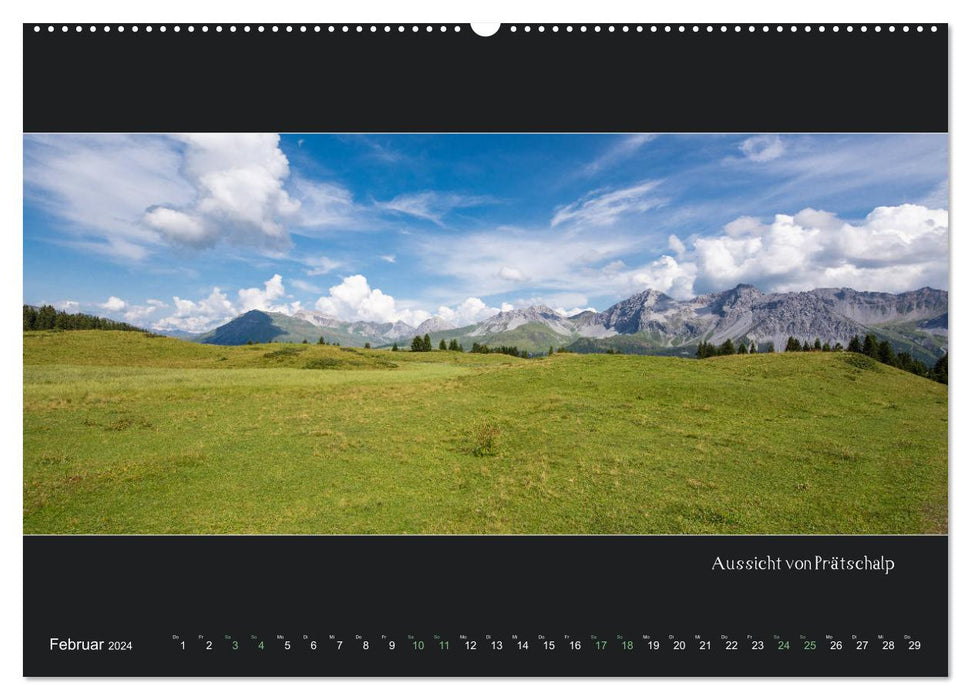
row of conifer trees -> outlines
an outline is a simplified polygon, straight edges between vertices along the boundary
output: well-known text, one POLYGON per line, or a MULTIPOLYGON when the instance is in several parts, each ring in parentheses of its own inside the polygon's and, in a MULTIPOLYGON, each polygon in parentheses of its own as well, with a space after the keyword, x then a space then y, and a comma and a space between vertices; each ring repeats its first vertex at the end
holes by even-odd
POLYGON ((51 305, 45 305, 38 307, 23 305, 23 330, 105 330, 144 331, 142 329, 126 323, 82 313, 70 313, 56 309, 51 305))
MULTIPOLYGON (((760 352, 754 342, 747 343, 743 340, 739 340, 737 347, 729 338, 721 344, 717 346, 706 341, 702 341, 699 345, 696 353, 698 358, 703 359, 709 357, 742 354, 755 354, 760 352)), ((774 346, 770 342, 764 352, 774 352, 774 346)))

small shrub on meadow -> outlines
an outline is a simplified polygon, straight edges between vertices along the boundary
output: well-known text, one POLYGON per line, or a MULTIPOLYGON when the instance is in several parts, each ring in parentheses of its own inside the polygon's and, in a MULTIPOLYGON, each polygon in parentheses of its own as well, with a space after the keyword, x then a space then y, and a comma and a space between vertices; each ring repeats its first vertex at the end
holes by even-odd
POLYGON ((486 422, 474 427, 472 433, 472 439, 473 443, 472 452, 475 456, 487 456, 497 454, 501 432, 499 428, 494 424, 486 422))

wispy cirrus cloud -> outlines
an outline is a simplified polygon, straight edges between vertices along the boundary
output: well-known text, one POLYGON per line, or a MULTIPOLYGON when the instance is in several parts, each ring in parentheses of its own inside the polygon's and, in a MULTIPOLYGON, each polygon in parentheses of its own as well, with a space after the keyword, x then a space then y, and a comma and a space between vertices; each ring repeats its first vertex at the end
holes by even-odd
POLYGON ((763 134, 747 138, 740 144, 739 148, 746 158, 751 161, 758 163, 768 162, 782 156, 785 151, 785 146, 780 136, 776 135, 763 134))
POLYGON ((357 135, 356 139, 367 149, 369 156, 379 161, 389 164, 402 162, 405 158, 404 154, 397 150, 381 142, 375 138, 369 137, 362 135, 357 135))
POLYGON ((306 274, 310 276, 317 276, 327 274, 342 267, 344 263, 330 258, 326 256, 321 255, 319 256, 313 256, 305 258, 302 261, 307 268, 306 274))
POLYGON ((582 171, 585 176, 593 176, 635 155, 647 144, 657 138, 656 134, 641 133, 628 135, 623 137, 598 157, 589 163, 582 171))
POLYGON ((298 290, 310 294, 321 294, 323 290, 318 286, 304 280, 297 279, 289 281, 291 285, 298 290))
POLYGON ((592 226, 597 227, 611 225, 624 216, 646 212, 664 205, 667 201, 654 193, 661 181, 657 180, 647 180, 625 188, 606 190, 596 190, 567 205, 555 208, 550 224, 551 228, 566 224, 592 226))
POLYGON ((595 231, 573 231, 566 235, 544 228, 527 229, 515 227, 502 227, 457 237, 449 236, 446 245, 440 236, 423 236, 417 242, 415 253, 429 270, 450 279, 450 284, 430 289, 431 298, 457 298, 503 294, 523 289, 570 290, 585 294, 602 282, 618 286, 599 269, 611 261, 637 250, 644 240, 620 231, 606 238, 595 231))
MULTIPOLYGON (((943 135, 881 135, 831 136, 825 139, 825 148, 821 144, 821 137, 816 135, 757 136, 746 139, 737 145, 741 155, 725 157, 719 165, 744 174, 771 178, 767 186, 749 194, 744 200, 731 202, 732 209, 752 211, 768 207, 780 210, 803 208, 807 200, 838 199, 839 207, 859 200, 864 193, 879 194, 885 187, 898 185, 904 177, 911 183, 926 183, 929 188, 947 178, 947 138, 943 135), (783 151, 774 157, 757 160, 745 156, 743 145, 753 139, 764 139, 762 149, 756 148, 753 153, 775 152, 775 138, 783 151)), ((904 201, 917 201, 925 188, 911 193, 904 201)), ((707 171, 702 176, 711 176, 707 171)))
POLYGON ((364 207, 356 203, 350 190, 338 183, 312 180, 301 176, 291 178, 290 187, 294 197, 300 202, 299 216, 295 217, 294 224, 301 229, 355 229, 364 227, 369 217, 364 207))
POLYGON ((157 232, 144 225, 142 218, 149 207, 165 202, 177 207, 188 204, 194 197, 194 189, 181 175, 182 158, 171 139, 161 136, 104 135, 29 135, 24 137, 24 195, 26 200, 41 208, 61 222, 62 236, 56 242, 117 260, 132 261, 144 260, 163 243, 157 232))
POLYGON ((425 191, 416 193, 401 194, 388 201, 376 201, 373 206, 380 211, 396 213, 430 221, 440 226, 445 226, 444 220, 448 215, 457 210, 474 208, 496 203, 496 199, 489 196, 472 195, 450 192, 425 191))

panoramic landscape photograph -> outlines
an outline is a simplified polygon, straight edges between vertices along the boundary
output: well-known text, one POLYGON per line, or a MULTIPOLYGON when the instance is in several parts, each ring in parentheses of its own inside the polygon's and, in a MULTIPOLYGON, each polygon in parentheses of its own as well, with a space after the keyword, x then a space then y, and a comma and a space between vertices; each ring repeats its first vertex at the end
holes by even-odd
POLYGON ((23 332, 23 527, 26 534, 263 534, 934 534, 948 531, 948 141, 942 134, 206 134, 24 135, 23 332))

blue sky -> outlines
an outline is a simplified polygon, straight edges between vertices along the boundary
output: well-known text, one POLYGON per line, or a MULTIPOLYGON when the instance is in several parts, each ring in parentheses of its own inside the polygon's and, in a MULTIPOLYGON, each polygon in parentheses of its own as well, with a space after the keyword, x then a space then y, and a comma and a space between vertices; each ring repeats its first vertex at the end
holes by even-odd
POLYGON ((898 292, 926 285, 948 288, 947 139, 946 135, 333 135, 207 134, 203 135, 33 135, 24 137, 24 302, 47 303, 169 330, 202 331, 252 308, 281 311, 316 310, 350 320, 417 322, 437 314, 460 326, 502 310, 542 302, 565 313, 606 307, 650 286, 682 299, 748 282, 770 292, 834 286, 898 292))

